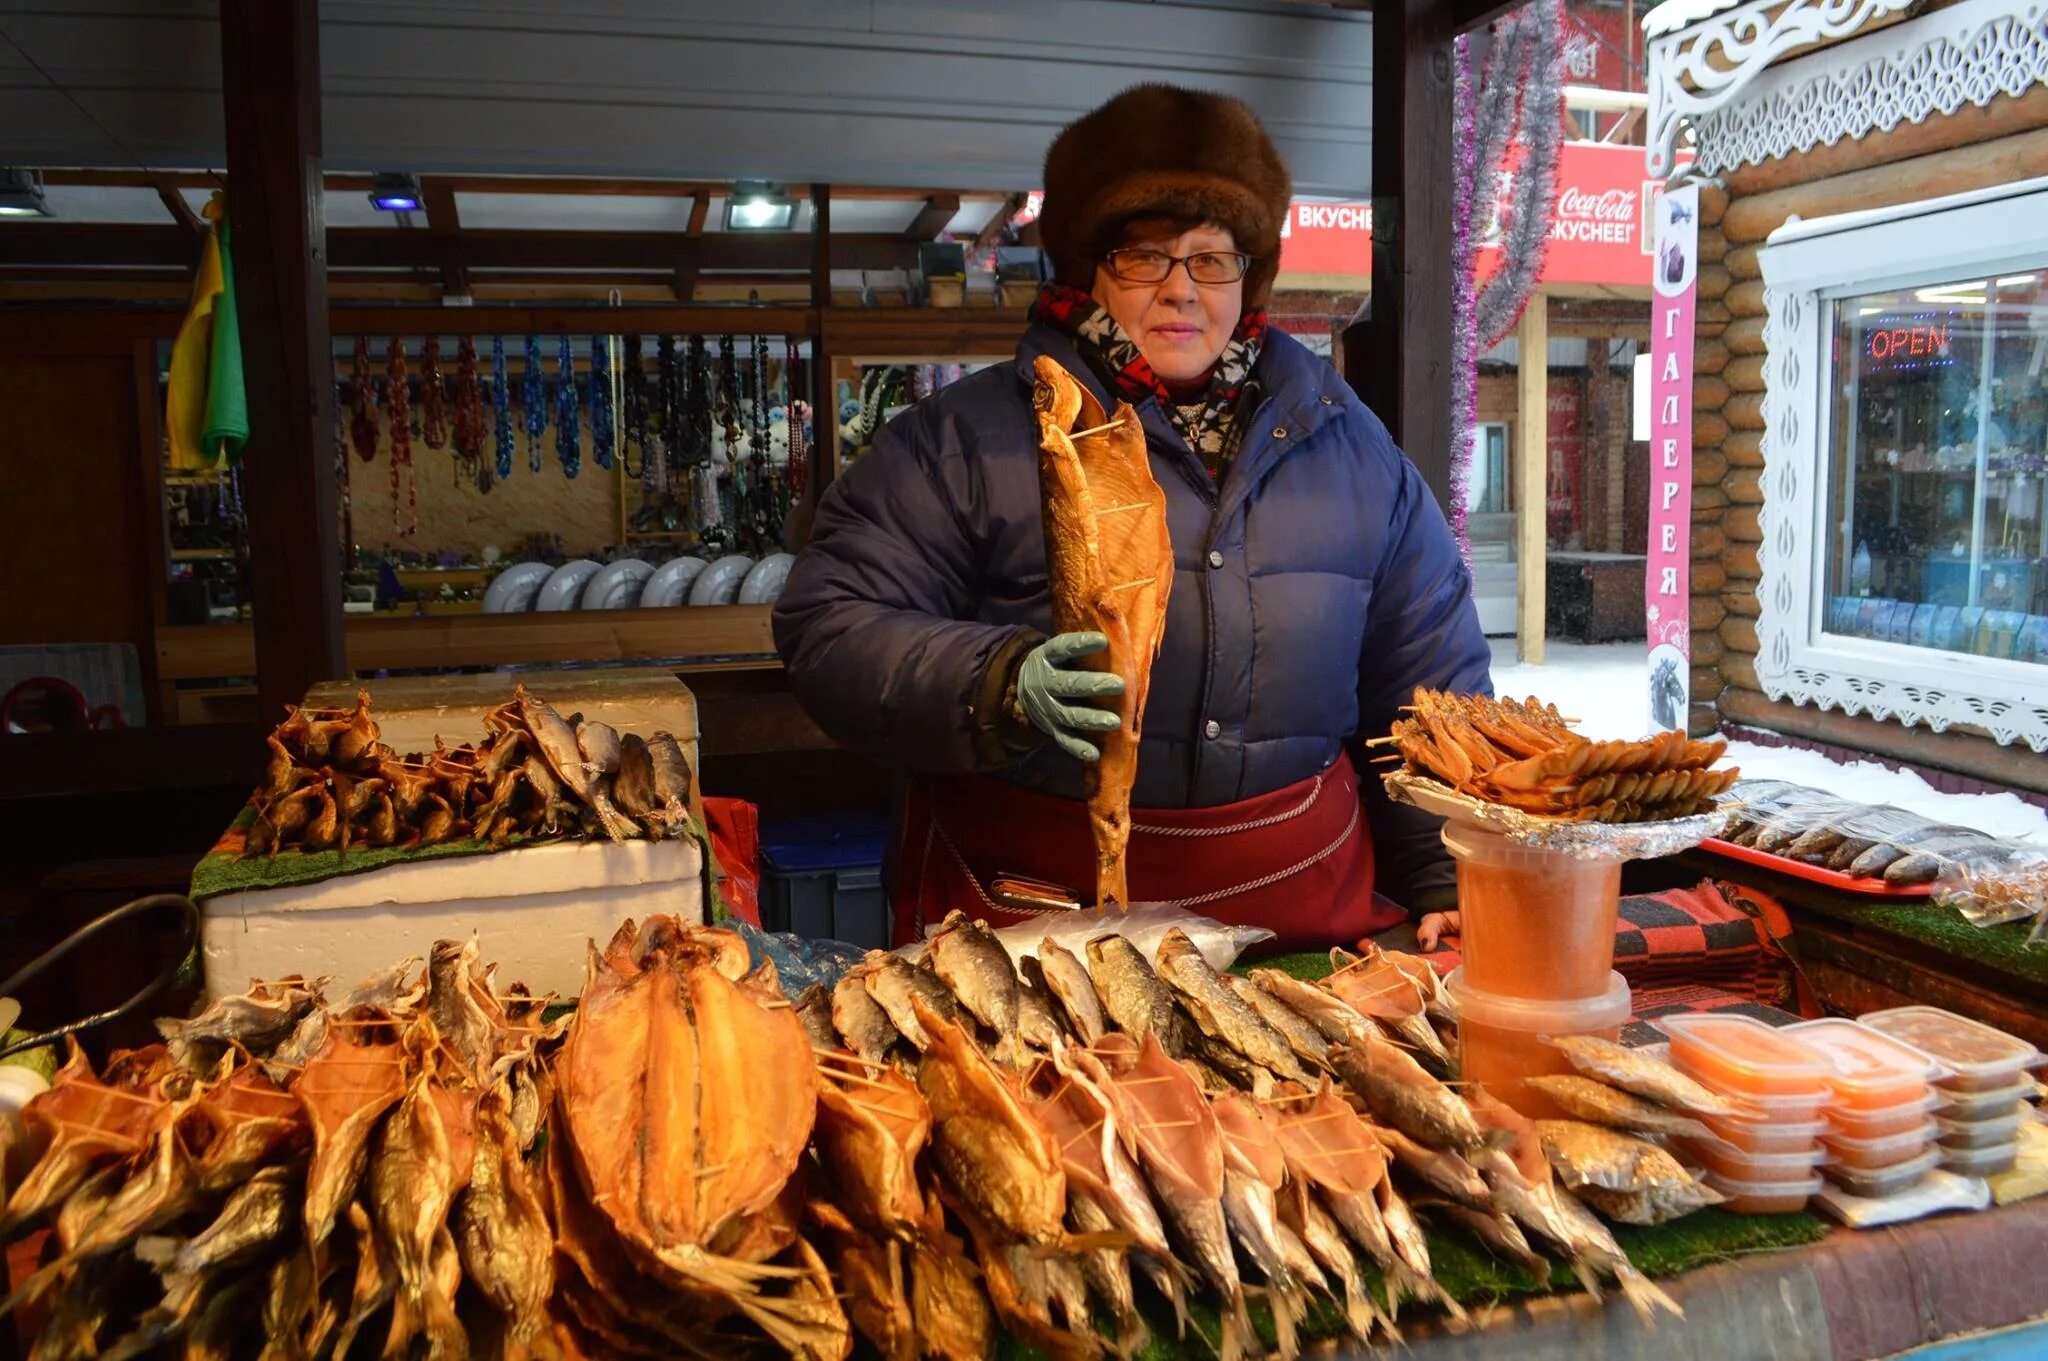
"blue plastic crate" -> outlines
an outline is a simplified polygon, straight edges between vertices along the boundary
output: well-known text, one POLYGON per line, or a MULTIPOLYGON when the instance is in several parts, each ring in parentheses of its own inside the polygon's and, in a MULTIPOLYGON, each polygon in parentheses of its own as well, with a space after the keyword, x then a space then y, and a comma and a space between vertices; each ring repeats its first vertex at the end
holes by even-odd
POLYGON ((803 937, 836 939, 871 948, 886 948, 891 930, 882 870, 888 827, 886 814, 862 813, 763 821, 761 835, 761 911, 764 930, 792 932, 803 937))

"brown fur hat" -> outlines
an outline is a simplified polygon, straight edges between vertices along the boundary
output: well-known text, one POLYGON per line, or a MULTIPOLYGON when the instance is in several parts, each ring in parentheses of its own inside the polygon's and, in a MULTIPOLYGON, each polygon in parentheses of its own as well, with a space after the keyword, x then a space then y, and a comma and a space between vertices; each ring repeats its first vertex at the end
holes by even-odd
POLYGON ((1212 221, 1230 230, 1239 249, 1253 258, 1243 286, 1247 309, 1265 304, 1278 268, 1280 232, 1291 205, 1289 172, 1250 107, 1233 97, 1162 84, 1142 84, 1130 88, 1065 128, 1049 147, 1044 170, 1044 196, 1039 220, 1041 239, 1059 281, 1085 290, 1093 286, 1097 260, 1116 245, 1123 226, 1135 218, 1153 216, 1212 221))

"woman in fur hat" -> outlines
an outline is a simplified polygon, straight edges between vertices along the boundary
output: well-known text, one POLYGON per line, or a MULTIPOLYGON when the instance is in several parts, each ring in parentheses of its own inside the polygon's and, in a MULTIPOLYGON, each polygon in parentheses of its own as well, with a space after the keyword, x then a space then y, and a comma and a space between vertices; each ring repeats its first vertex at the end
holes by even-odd
POLYGON ((903 413, 828 491, 773 616, 778 645, 798 697, 828 734, 905 774, 891 876, 899 941, 956 906, 990 919, 1031 898, 1086 900, 1095 862, 1081 790, 1095 735, 1118 719, 1090 702, 1122 682, 1070 663, 1106 645, 1099 633, 1051 636, 1031 365, 1052 356, 1109 409, 1128 401, 1143 422, 1153 474, 1166 494, 1176 573, 1142 727, 1128 866, 1132 902, 1168 901, 1279 932, 1281 947, 1350 942, 1451 903, 1453 880, 1432 819, 1392 805, 1354 763, 1360 739, 1385 733, 1415 686, 1486 692, 1490 658, 1452 534, 1425 483, 1332 366, 1266 322, 1291 187, 1287 170, 1251 111, 1235 99, 1158 84, 1130 89, 1064 130, 1047 153, 1041 235, 1056 275, 1038 299, 1016 363, 983 370, 903 413))

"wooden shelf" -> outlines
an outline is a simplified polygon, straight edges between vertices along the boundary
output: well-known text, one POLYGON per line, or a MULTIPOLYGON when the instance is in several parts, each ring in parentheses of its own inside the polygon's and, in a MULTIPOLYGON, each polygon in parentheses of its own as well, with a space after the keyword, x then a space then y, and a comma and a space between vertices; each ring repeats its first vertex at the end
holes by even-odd
POLYGON ((232 560, 237 556, 235 550, 223 548, 191 548, 187 549, 174 549, 170 555, 173 562, 186 562, 232 560))
MULTIPOLYGON (((675 670, 691 669, 687 659, 721 659, 719 666, 773 667, 777 665, 767 604, 609 611, 387 618, 348 617, 345 621, 348 666, 353 671, 671 658, 687 660, 675 670)), ((166 626, 157 631, 158 676, 165 681, 251 675, 255 667, 253 627, 238 625, 166 626)))

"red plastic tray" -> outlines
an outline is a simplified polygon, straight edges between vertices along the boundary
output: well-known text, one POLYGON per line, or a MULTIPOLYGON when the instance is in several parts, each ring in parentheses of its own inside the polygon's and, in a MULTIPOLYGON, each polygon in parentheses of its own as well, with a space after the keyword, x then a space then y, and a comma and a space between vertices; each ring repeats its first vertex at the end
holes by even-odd
POLYGON ((1708 838, 1702 844, 1703 848, 1720 855, 1849 893, 1882 898, 1927 898, 1933 894, 1933 886, 1929 884, 1893 885, 1880 878, 1853 877, 1844 873, 1715 838, 1708 838))

